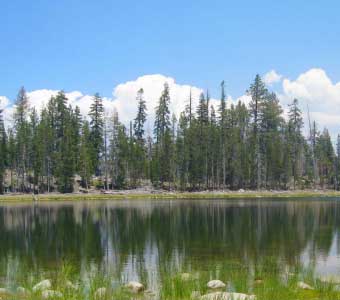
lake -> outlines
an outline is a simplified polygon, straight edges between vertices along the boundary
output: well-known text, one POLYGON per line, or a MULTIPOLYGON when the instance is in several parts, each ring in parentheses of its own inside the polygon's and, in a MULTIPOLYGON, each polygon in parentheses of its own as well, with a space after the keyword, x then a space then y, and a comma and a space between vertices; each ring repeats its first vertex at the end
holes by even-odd
POLYGON ((132 200, 110 201, 59 202, 0 204, 0 286, 13 286, 34 276, 38 278, 51 277, 66 265, 82 278, 87 278, 92 272, 99 272, 117 284, 136 279, 146 284, 149 289, 159 291, 168 276, 181 273, 202 274, 208 279, 221 277, 224 271, 230 273, 223 275, 226 279, 236 276, 240 272, 247 275, 247 281, 238 285, 248 290, 249 277, 264 277, 269 272, 277 275, 291 272, 312 273, 318 276, 340 274, 340 240, 339 236, 340 222, 340 201, 336 200, 283 199, 273 200, 256 199, 217 200, 132 200))

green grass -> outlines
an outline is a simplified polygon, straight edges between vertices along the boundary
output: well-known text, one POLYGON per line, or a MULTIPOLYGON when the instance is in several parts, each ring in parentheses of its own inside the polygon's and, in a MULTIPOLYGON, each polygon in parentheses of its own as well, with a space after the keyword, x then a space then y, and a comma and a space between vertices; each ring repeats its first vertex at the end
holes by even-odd
POLYGON ((173 274, 162 272, 157 283, 158 289, 152 293, 144 292, 137 295, 132 293, 124 287, 125 283, 120 279, 114 278, 114 276, 92 271, 83 276, 77 273, 70 267, 66 265, 51 273, 41 274, 36 275, 27 273, 23 276, 19 276, 9 287, 11 294, 0 296, 2 300, 42 300, 41 293, 32 293, 32 286, 44 278, 49 278, 52 282, 52 289, 62 293, 62 297, 55 297, 50 299, 69 300, 126 300, 130 299, 181 300, 191 299, 192 292, 196 291, 203 295, 210 292, 206 285, 210 279, 220 279, 228 285, 223 291, 237 292, 256 295, 257 300, 298 300, 316 299, 329 300, 340 300, 340 293, 336 284, 326 283, 321 282, 311 271, 302 268, 292 267, 289 271, 272 261, 268 260, 258 267, 254 266, 250 267, 232 263, 224 263, 212 270, 195 271, 191 270, 189 278, 183 279, 180 272, 173 274), (303 281, 314 287, 314 290, 303 290, 297 287, 298 281, 303 281), (96 298, 95 293, 100 287, 105 287, 107 292, 102 298, 96 298), (23 286, 30 292, 26 295, 21 295, 15 292, 17 286, 23 286), (71 281, 77 288, 69 288, 66 281, 71 281))
MULTIPOLYGON (((113 200, 136 199, 214 199, 227 199, 250 198, 307 198, 330 197, 340 197, 340 191, 327 190, 323 191, 298 190, 296 191, 281 191, 277 192, 267 191, 251 191, 239 192, 235 191, 217 192, 173 192, 151 193, 139 193, 129 192, 125 193, 123 192, 115 194, 46 194, 40 194, 37 199, 40 201, 73 201, 96 200, 113 200)), ((20 195, 0 195, 0 202, 25 202, 33 200, 33 196, 29 194, 24 194, 20 195)))

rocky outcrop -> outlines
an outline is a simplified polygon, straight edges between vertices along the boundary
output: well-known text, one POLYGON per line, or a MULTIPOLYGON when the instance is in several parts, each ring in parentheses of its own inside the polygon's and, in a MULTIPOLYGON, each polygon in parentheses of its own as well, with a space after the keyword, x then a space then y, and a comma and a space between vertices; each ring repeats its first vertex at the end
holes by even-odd
POLYGON ((50 289, 52 285, 50 280, 49 279, 45 279, 47 280, 44 280, 36 284, 32 289, 32 291, 36 293, 38 292, 42 292, 42 291, 50 289))
POLYGON ((145 288, 144 285, 138 282, 134 281, 130 281, 130 282, 126 284, 126 288, 128 288, 131 292, 136 293, 138 293, 144 291, 145 288))
POLYGON ((300 280, 297 284, 297 287, 301 289, 308 290, 313 290, 314 288, 306 283, 301 281, 300 280))
POLYGON ((198 299, 205 300, 255 300, 257 296, 253 295, 249 295, 241 293, 237 293, 221 292, 213 292, 215 293, 210 293, 202 296, 198 299))
POLYGON ((212 280, 207 283, 207 287, 211 289, 216 289, 225 288, 226 286, 226 284, 220 280, 212 280))

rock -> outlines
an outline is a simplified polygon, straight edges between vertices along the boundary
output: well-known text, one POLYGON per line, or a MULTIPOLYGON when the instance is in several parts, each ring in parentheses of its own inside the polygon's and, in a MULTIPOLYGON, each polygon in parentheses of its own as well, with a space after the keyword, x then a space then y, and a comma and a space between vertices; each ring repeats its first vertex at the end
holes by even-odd
POLYGON ((134 293, 137 293, 141 292, 145 289, 144 285, 138 282, 135 281, 131 281, 125 286, 129 289, 134 293))
POLYGON ((100 287, 102 288, 98 288, 95 292, 94 295, 94 299, 98 300, 102 299, 106 296, 107 292, 107 289, 104 287, 100 287))
POLYGON ((189 281, 192 277, 191 274, 187 273, 184 273, 180 274, 180 276, 181 280, 185 281, 189 281))
POLYGON ((306 290, 311 290, 315 289, 311 286, 301 281, 297 283, 298 288, 300 288, 306 290))
POLYGON ((41 296, 42 294, 42 298, 45 299, 57 298, 61 298, 63 297, 62 293, 58 291, 52 290, 46 289, 48 290, 43 290, 41 296))
POLYGON ((200 299, 203 300, 255 300, 257 296, 253 295, 249 295, 241 293, 237 293, 221 292, 213 292, 215 293, 210 293, 202 296, 200 299))
POLYGON ((44 280, 35 285, 32 289, 33 292, 42 292, 42 291, 50 289, 52 285, 50 280, 48 279, 46 280, 44 280))
POLYGON ((212 280, 208 282, 207 285, 208 288, 213 289, 225 288, 226 286, 227 285, 220 280, 212 280))
POLYGON ((239 189, 238 192, 240 193, 244 193, 246 191, 243 189, 239 189))

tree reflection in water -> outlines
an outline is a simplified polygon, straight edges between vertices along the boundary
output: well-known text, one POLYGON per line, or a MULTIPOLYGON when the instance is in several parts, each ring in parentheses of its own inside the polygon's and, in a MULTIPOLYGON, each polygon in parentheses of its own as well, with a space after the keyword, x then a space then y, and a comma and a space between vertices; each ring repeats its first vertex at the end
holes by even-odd
POLYGON ((164 274, 190 270, 216 270, 227 262, 256 269, 269 260, 280 269, 305 265, 322 273, 337 272, 336 264, 340 262, 337 257, 339 249, 340 201, 332 200, 253 200, 177 200, 147 201, 143 200, 98 202, 21 204, 0 206, 0 280, 9 280, 13 274, 29 272, 53 271, 66 261, 72 265, 78 272, 83 273, 91 268, 95 268, 120 280, 137 279, 147 282, 152 286, 157 285, 164 274))

